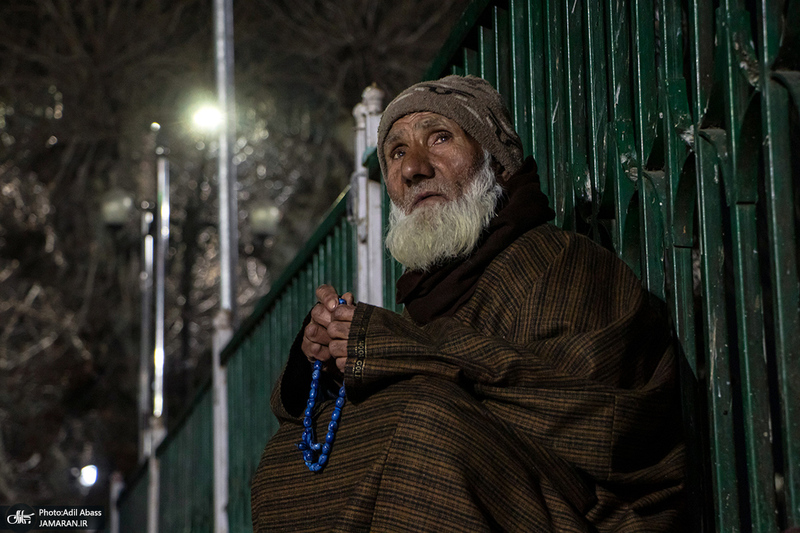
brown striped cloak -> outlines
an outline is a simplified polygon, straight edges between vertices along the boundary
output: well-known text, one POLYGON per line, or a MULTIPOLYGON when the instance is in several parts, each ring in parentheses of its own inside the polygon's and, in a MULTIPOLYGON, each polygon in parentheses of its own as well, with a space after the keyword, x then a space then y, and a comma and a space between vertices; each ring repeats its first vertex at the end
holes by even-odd
MULTIPOLYGON (((272 408, 282 424, 265 449, 252 483, 252 516, 255 531, 454 531, 655 532, 678 531, 683 483, 684 455, 675 382, 675 361, 669 337, 634 274, 612 254, 584 238, 543 224, 517 239, 491 263, 478 282, 473 295, 452 317, 439 318, 424 326, 384 309, 358 303, 350 334, 345 379, 348 397, 328 466, 320 473, 309 473, 297 448, 311 373, 297 341, 272 397, 272 408)), ((332 410, 332 401, 322 402, 316 421, 323 436, 332 410)))

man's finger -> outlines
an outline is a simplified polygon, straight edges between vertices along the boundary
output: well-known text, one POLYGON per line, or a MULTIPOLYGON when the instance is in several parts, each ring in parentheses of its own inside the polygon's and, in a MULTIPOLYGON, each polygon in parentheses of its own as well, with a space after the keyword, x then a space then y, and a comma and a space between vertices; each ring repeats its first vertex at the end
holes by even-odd
POLYGON ((337 367, 338 365, 338 359, 347 359, 347 346, 348 344, 346 340, 332 340, 328 347, 329 355, 337 360, 337 367))
POLYGON ((328 309, 321 304, 316 304, 311 311, 311 315, 312 321, 324 328, 326 328, 332 320, 331 313, 328 309))
POLYGON ((339 305, 339 296, 336 290, 331 285, 322 285, 317 288, 315 292, 318 300, 327 310, 332 311, 339 305))
POLYGON ((352 321, 356 307, 352 305, 339 305, 331 314, 331 321, 337 321, 352 322, 352 321))
POLYGON ((314 322, 310 322, 306 327, 304 331, 304 338, 305 338, 314 343, 325 345, 329 344, 331 338, 327 329, 319 325, 314 322))
POLYGON ((354 305, 354 297, 352 293, 348 292, 341 296, 341 298, 345 300, 347 305, 354 305))
POLYGON ((326 361, 331 358, 331 355, 328 347, 315 343, 304 337, 301 345, 301 349, 308 360, 311 361, 317 360, 326 361))
POLYGON ((328 344, 334 340, 347 340, 349 336, 350 326, 351 323, 348 321, 333 321, 329 326, 326 331, 328 338, 328 344))

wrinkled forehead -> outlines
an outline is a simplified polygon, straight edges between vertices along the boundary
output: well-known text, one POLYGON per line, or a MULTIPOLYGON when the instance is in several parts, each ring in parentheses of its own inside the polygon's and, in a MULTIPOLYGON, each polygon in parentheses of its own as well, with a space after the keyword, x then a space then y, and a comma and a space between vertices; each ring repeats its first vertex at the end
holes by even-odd
POLYGON ((467 135, 457 122, 443 115, 434 112, 426 111, 408 113, 402 116, 393 122, 383 142, 383 149, 389 148, 393 144, 403 140, 413 135, 417 132, 439 129, 446 129, 454 133, 460 133, 467 135))

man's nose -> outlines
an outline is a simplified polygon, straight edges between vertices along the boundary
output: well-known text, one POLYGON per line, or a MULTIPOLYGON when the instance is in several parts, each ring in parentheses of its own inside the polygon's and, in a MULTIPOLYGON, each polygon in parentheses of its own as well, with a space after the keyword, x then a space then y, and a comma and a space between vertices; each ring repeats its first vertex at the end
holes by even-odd
POLYGON ((418 148, 409 148, 404 155, 402 161, 401 175, 403 180, 406 185, 412 185, 418 181, 434 177, 435 171, 425 150, 418 148))

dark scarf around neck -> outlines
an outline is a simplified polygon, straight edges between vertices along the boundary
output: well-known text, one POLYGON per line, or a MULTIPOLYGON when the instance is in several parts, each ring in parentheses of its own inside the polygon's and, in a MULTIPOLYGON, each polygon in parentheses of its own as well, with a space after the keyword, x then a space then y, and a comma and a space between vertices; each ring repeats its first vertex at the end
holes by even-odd
POLYGON ((417 323, 425 324, 437 318, 452 316, 473 294, 478 281, 489 264, 516 239, 531 229, 553 219, 555 214, 548 204, 548 199, 541 191, 536 165, 532 157, 528 157, 520 170, 503 185, 504 193, 498 204, 498 210, 474 251, 465 259, 459 259, 435 266, 426 272, 416 271, 406 271, 397 281, 396 302, 404 304, 411 318, 417 323))

